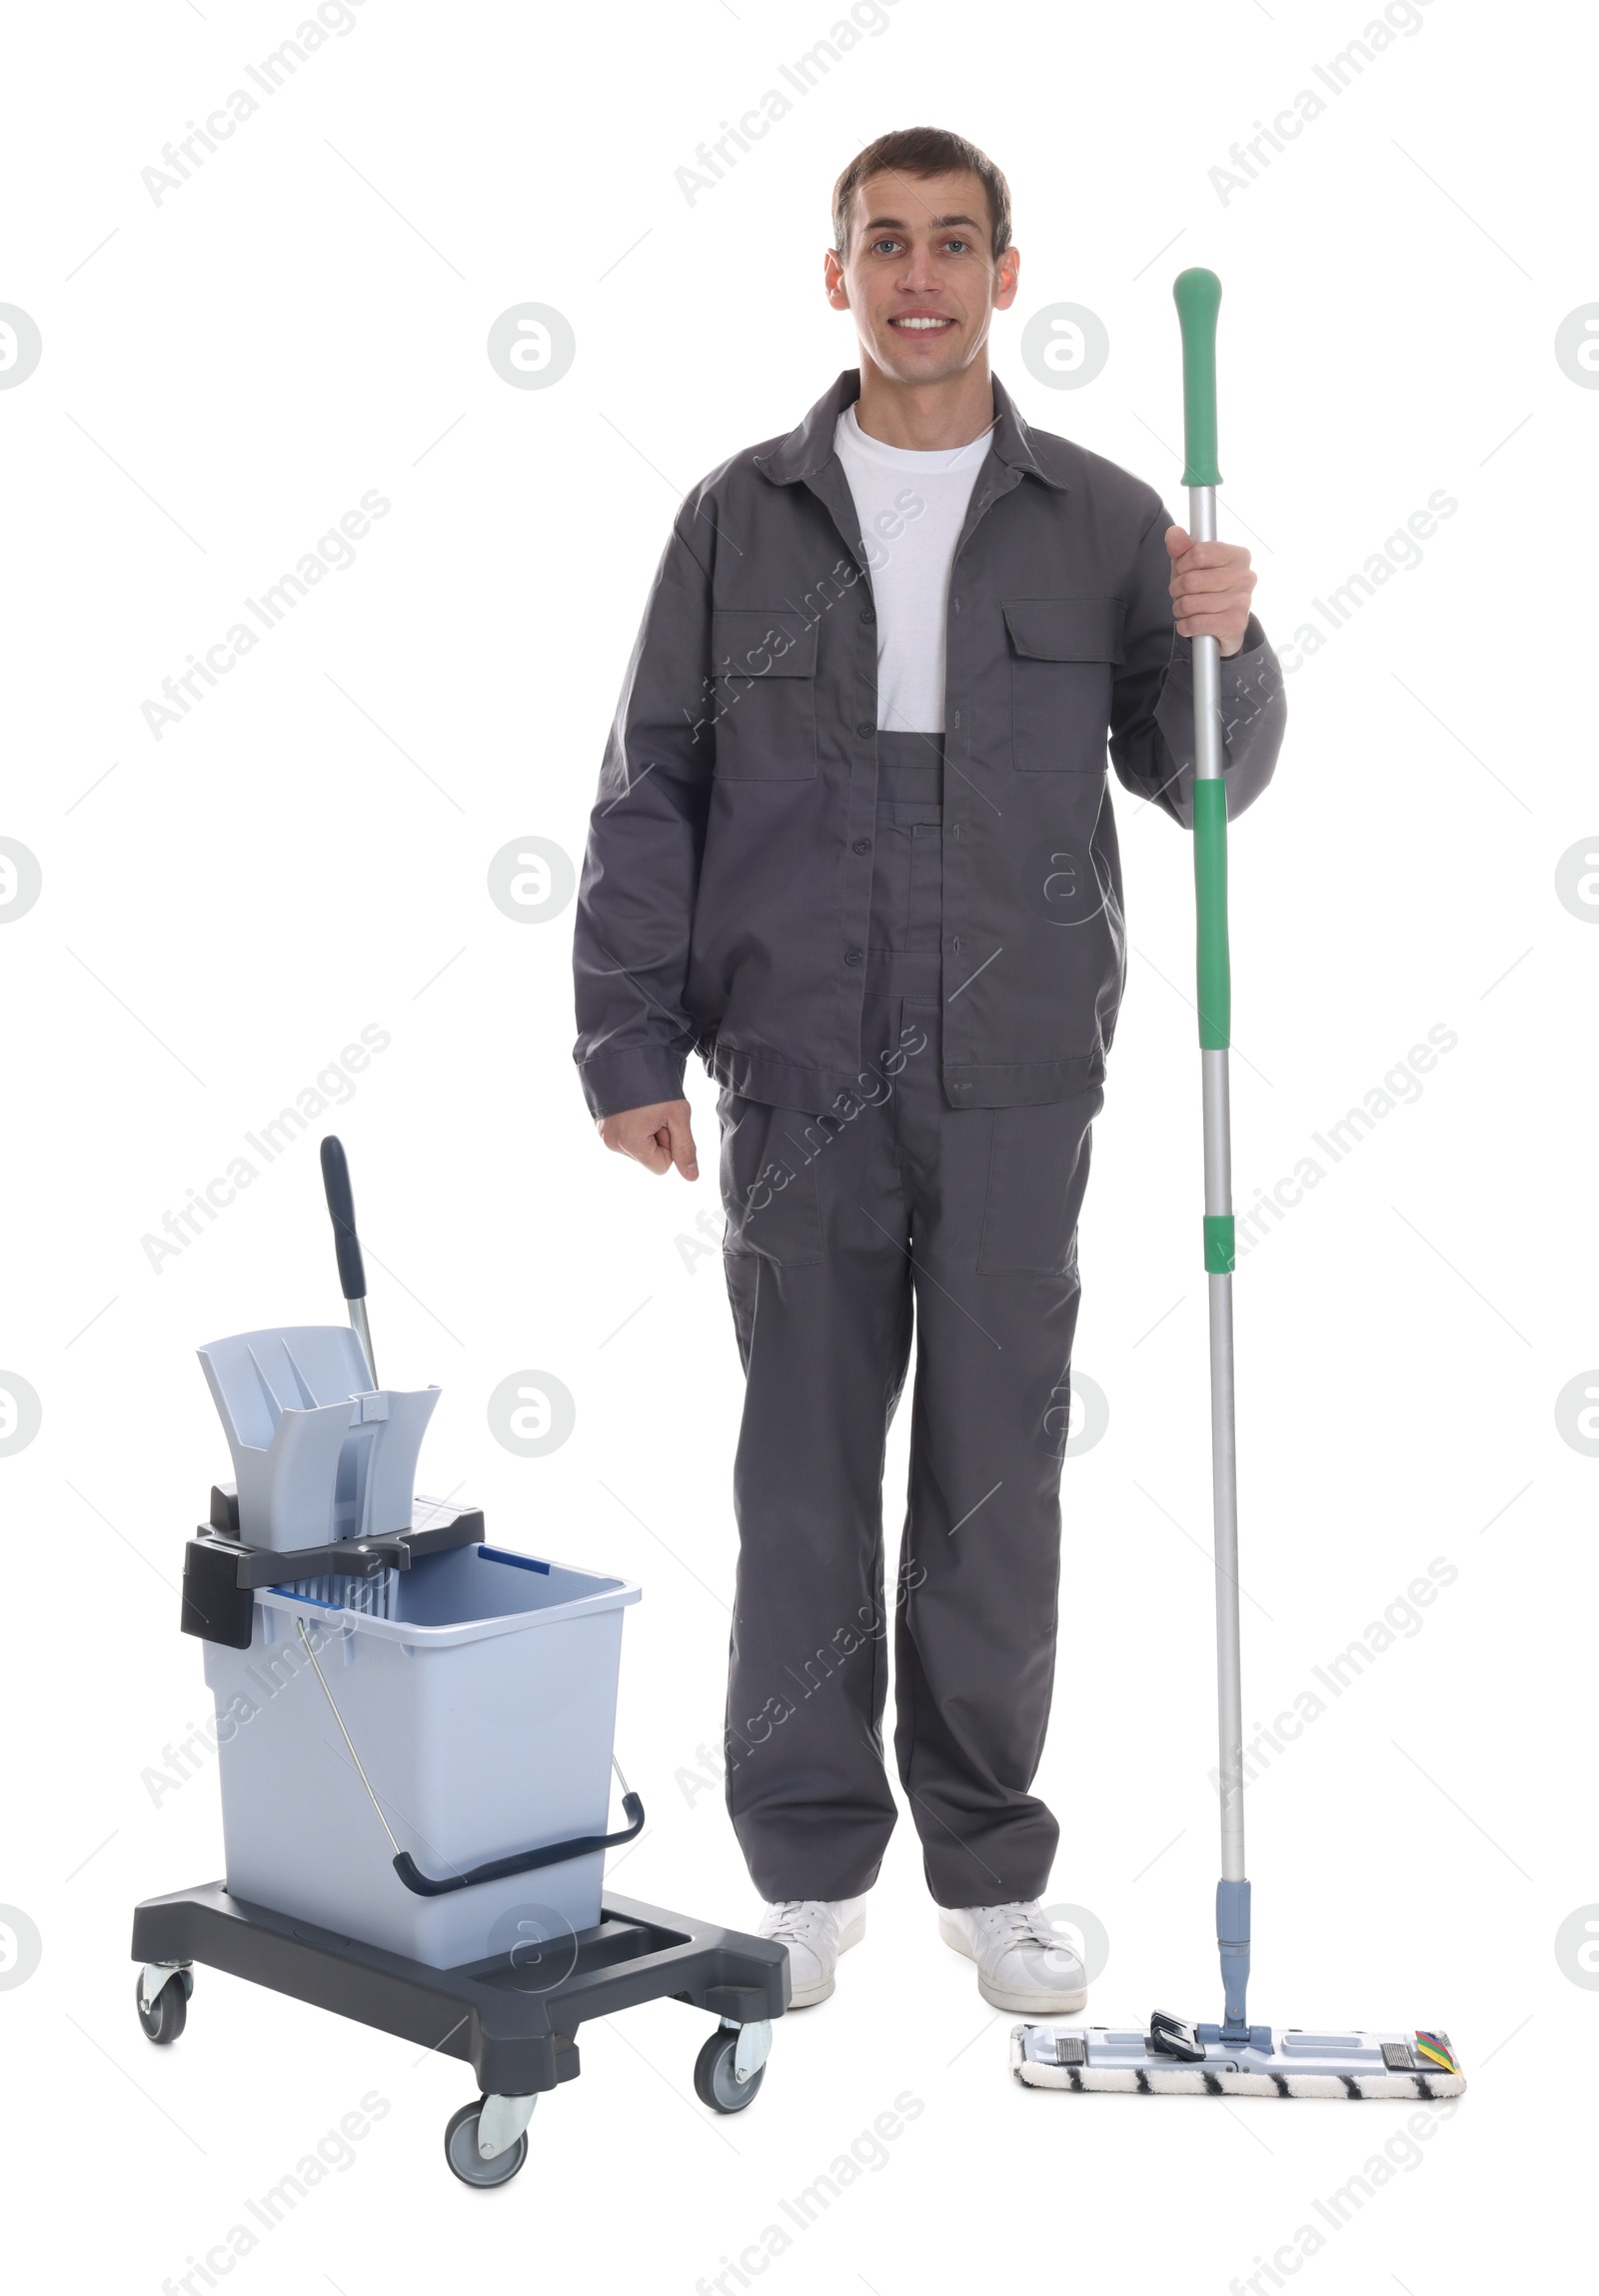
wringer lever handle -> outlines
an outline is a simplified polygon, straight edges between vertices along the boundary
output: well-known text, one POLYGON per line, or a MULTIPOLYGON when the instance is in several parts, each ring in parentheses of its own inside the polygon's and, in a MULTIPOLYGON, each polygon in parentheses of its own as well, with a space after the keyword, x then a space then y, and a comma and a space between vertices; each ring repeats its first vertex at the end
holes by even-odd
POLYGON ((378 1383, 366 1303, 367 1287, 347 1158, 342 1143, 336 1136, 327 1136, 321 1144, 321 1163, 328 1207, 334 1230, 341 1289, 349 1305, 351 1321, 361 1339, 374 1386, 378 1383))

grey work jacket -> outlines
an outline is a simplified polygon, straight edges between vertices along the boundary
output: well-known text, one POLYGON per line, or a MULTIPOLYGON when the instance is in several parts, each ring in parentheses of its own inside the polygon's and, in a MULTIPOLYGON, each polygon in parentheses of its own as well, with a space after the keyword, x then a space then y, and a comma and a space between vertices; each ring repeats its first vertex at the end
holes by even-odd
MULTIPOLYGON (((677 1098, 691 1050, 723 1084, 756 1101, 820 1115, 857 1082, 876 788, 876 641, 868 559, 832 435, 860 382, 844 373, 795 431, 721 465, 684 503, 655 579, 605 758, 580 892, 575 948, 580 1075, 595 1116, 677 1098)), ((953 1108, 1046 1105, 1102 1079, 1124 980, 1122 893, 1105 751, 1125 787, 1187 825, 1193 774, 1190 645, 1175 635, 1163 531, 1172 523, 1153 488, 1065 439, 1029 429, 995 380, 995 426, 954 555, 946 622, 941 971, 943 1088, 953 1108)), ((1285 718, 1280 667, 1253 619, 1242 652, 1220 666, 1229 814, 1235 817, 1270 781, 1285 718)))

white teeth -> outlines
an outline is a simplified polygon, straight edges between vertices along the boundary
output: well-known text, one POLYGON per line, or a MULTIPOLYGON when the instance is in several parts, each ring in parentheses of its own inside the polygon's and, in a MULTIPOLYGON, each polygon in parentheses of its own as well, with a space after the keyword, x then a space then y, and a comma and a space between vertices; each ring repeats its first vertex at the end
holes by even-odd
POLYGON ((935 317, 903 317, 894 319, 891 323, 897 327, 911 330, 924 331, 941 328, 949 324, 947 320, 935 317))

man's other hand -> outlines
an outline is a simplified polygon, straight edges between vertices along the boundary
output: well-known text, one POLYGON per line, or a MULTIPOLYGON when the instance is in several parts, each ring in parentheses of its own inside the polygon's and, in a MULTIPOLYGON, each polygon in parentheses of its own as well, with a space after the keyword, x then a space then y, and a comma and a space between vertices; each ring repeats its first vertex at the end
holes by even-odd
POLYGON ((603 1146, 642 1163, 647 1169, 659 1175, 675 1164, 686 1181, 697 1179, 699 1171, 688 1101, 681 1099, 613 1114, 596 1122, 603 1146))
POLYGON ((1165 532, 1165 545, 1173 565, 1170 587, 1178 633, 1184 637, 1213 636, 1219 640, 1221 654, 1228 657, 1241 651, 1251 608, 1249 603, 1258 578, 1250 569, 1250 553, 1245 547, 1215 542, 1195 543, 1184 529, 1174 525, 1165 532))

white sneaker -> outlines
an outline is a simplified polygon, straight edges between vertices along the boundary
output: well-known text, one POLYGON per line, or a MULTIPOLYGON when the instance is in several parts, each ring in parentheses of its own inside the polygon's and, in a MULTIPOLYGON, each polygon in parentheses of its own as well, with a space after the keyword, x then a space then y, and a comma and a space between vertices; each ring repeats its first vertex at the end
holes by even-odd
POLYGON ((793 2009, 814 2005, 828 1998, 835 1989, 835 1967, 838 1954, 860 1941, 865 1928, 864 1896, 841 1901, 790 1900, 768 1906, 759 1925, 759 1935, 785 1943, 789 1952, 793 2009))
POLYGON ((1001 2010, 1048 2014, 1066 2013, 1082 2009, 1087 1998, 1085 1971, 1075 1952, 1056 1935, 1041 1917, 1038 1900, 983 1907, 939 1910, 939 1930, 944 1943, 978 1963, 978 1991, 989 2004, 1001 2010))

